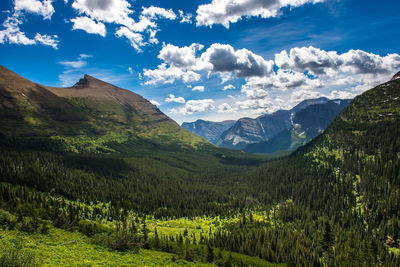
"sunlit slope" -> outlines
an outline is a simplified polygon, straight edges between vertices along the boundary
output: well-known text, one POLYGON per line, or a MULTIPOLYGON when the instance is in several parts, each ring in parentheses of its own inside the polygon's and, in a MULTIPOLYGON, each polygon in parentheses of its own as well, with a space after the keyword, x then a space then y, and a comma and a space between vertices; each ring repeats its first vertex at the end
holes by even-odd
MULTIPOLYGON (((46 87, 32 82, 3 67, 0 67, 0 118, 1 122, 0 131, 3 136, 3 145, 29 147, 55 151, 83 152, 96 153, 109 153, 118 152, 118 144, 140 145, 144 144, 168 150, 184 149, 195 149, 212 146, 207 141, 185 130, 164 114, 155 106, 142 97, 130 91, 122 89, 87 75, 71 88, 62 88, 46 87)), ((124 153, 129 152, 124 149, 124 153)))

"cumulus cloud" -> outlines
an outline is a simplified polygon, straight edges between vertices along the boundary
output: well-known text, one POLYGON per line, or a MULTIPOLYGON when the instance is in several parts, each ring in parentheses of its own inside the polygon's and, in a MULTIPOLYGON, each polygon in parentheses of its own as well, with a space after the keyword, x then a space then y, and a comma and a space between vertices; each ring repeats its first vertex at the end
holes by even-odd
POLYGON ((175 95, 171 94, 168 95, 170 96, 165 99, 166 102, 185 103, 186 102, 184 98, 182 97, 175 97, 175 95))
POLYGON ((188 67, 196 65, 196 51, 202 50, 204 46, 198 43, 194 43, 189 46, 180 47, 170 44, 164 45, 159 54, 158 57, 160 59, 171 66, 182 67, 188 67))
POLYGON ((158 18, 163 18, 171 20, 175 20, 177 16, 176 15, 172 10, 173 9, 169 9, 167 10, 163 8, 152 6, 151 6, 147 8, 144 7, 142 13, 143 16, 148 17, 153 19, 158 18))
POLYGON ((33 39, 27 37, 25 33, 20 30, 20 26, 23 22, 22 17, 21 19, 21 14, 17 12, 12 15, 5 20, 2 25, 5 29, 0 32, 0 43, 4 44, 5 43, 25 45, 29 45, 40 44, 50 46, 55 49, 58 49, 58 43, 59 43, 57 35, 49 35, 37 33, 36 34, 33 39))
POLYGON ((201 100, 191 100, 187 101, 184 107, 176 109, 171 109, 171 112, 174 113, 185 115, 189 115, 195 113, 209 111, 214 110, 215 108, 214 104, 214 100, 210 99, 203 99, 201 100))
POLYGON ((292 48, 288 54, 285 50, 275 55, 275 62, 278 67, 282 69, 290 69, 303 72, 307 71, 314 75, 323 75, 332 76, 340 72, 344 72, 358 74, 373 74, 392 73, 394 69, 400 68, 400 55, 396 54, 389 54, 383 57, 382 56, 370 53, 360 50, 350 50, 344 54, 339 54, 335 51, 325 51, 311 46, 309 47, 300 47, 292 48))
POLYGON ((236 89, 235 88, 235 86, 231 85, 233 84, 229 84, 223 87, 224 92, 226 90, 236 89))
POLYGON ((150 74, 165 72, 170 73, 172 70, 178 73, 175 75, 189 73, 198 80, 201 78, 199 72, 205 71, 219 75, 224 82, 233 78, 233 76, 240 77, 250 77, 257 76, 261 77, 273 72, 274 62, 271 60, 267 61, 262 57, 246 49, 235 50, 232 46, 224 44, 213 44, 197 58, 195 53, 203 49, 203 45, 194 43, 190 46, 178 47, 171 44, 164 45, 157 57, 164 62, 155 70, 146 70, 144 74, 148 79, 148 83, 156 84, 157 83, 171 83, 171 79, 152 79, 159 77, 150 74))
POLYGON ((204 86, 196 86, 192 88, 192 91, 195 91, 204 92, 205 88, 204 86))
POLYGON ((227 103, 224 103, 218 106, 218 112, 221 113, 231 113, 236 111, 227 103))
MULTIPOLYGON (((164 45, 157 57, 163 62, 154 70, 144 69, 145 84, 164 84, 179 81, 186 83, 200 80, 202 76, 207 79, 213 74, 219 76, 223 83, 228 80, 241 78, 245 81, 241 88, 241 94, 227 104, 238 113, 258 115, 286 108, 290 108, 299 102, 306 99, 324 96, 330 98, 350 98, 380 83, 390 79, 391 75, 400 69, 400 54, 389 54, 385 56, 370 53, 360 50, 351 50, 341 54, 335 51, 327 51, 312 47, 297 47, 275 54, 273 58, 269 60, 246 49, 235 50, 232 46, 225 44, 213 44, 200 54, 203 46, 195 43, 189 46, 180 47, 170 44, 164 45)), ((192 108, 175 110, 181 114, 191 114, 192 108)), ((217 110, 230 110, 228 106, 218 106, 217 110)), ((226 90, 235 88, 231 83, 222 88, 226 90)), ((193 91, 198 90, 203 91, 203 87, 190 87, 193 91)))
POLYGON ((215 24, 222 24, 224 27, 229 28, 230 23, 235 23, 245 17, 259 17, 264 18, 277 17, 281 9, 285 7, 297 7, 309 3, 315 4, 314 3, 322 2, 325 0, 232 0, 211 0, 213 1, 209 4, 200 5, 197 10, 196 23, 197 26, 211 26, 215 24))
POLYGON ((200 63, 202 64, 203 68, 211 70, 214 72, 235 72, 237 77, 264 76, 271 72, 272 72, 274 63, 272 60, 267 61, 262 57, 246 49, 241 49, 235 51, 233 47, 229 45, 216 43, 211 45, 200 57, 200 63))
POLYGON ((124 0, 73 0, 72 7, 80 14, 84 14, 94 20, 109 23, 113 23, 120 24, 126 26, 131 26, 134 24, 134 20, 128 16, 133 12, 130 8, 131 6, 128 1, 124 0))
POLYGON ((54 13, 55 11, 53 6, 52 5, 52 0, 45 0, 41 1, 37 0, 15 0, 14 3, 14 10, 17 11, 24 11, 35 14, 43 16, 44 19, 50 19, 54 13))
POLYGON ((318 88, 322 86, 322 82, 318 79, 312 79, 303 73, 292 71, 286 71, 279 68, 276 74, 263 77, 253 77, 246 79, 246 84, 242 86, 241 92, 247 96, 253 99, 262 98, 268 95, 268 90, 279 90, 283 91, 288 90, 309 90, 318 88))
POLYGON ((38 33, 35 34, 34 40, 43 45, 50 46, 55 49, 58 49, 58 44, 59 42, 57 38, 59 37, 56 35, 52 35, 52 36, 44 34, 45 35, 42 35, 38 33))
POLYGON ((24 32, 21 32, 19 25, 22 24, 22 19, 15 16, 11 16, 6 19, 3 24, 4 30, 0 31, 0 43, 4 44, 5 43, 7 42, 13 44, 31 45, 36 44, 36 41, 27 37, 24 32))
POLYGON ((142 51, 141 47, 145 45, 145 43, 143 39, 143 35, 132 31, 130 30, 126 27, 121 27, 116 31, 115 35, 118 37, 123 37, 127 38, 131 46, 137 50, 138 52, 142 52, 142 51))
POLYGON ((126 38, 130 45, 139 52, 142 51, 141 47, 151 44, 157 44, 158 42, 156 35, 159 29, 158 28, 157 20, 162 19, 174 20, 177 19, 177 15, 171 10, 153 6, 147 7, 143 7, 136 22, 131 16, 134 12, 131 8, 131 4, 126 0, 74 0, 72 6, 81 16, 79 20, 74 20, 74 29, 81 29, 85 30, 89 33, 96 33, 105 36, 105 27, 104 23, 108 23, 118 25, 115 35, 121 38, 126 38))
POLYGON ((163 63, 158 66, 158 68, 154 70, 144 69, 143 74, 148 80, 144 83, 148 85, 161 84, 170 84, 176 81, 181 80, 185 83, 191 83, 189 82, 199 81, 201 77, 200 74, 194 72, 189 70, 185 70, 177 67, 167 67, 165 63, 163 63))
POLYGON ((84 17, 78 17, 70 20, 73 24, 73 30, 77 30, 78 29, 83 30, 90 34, 98 34, 102 36, 103 37, 105 37, 106 33, 106 29, 104 24, 100 22, 96 22, 93 20, 87 17, 83 16, 84 17))

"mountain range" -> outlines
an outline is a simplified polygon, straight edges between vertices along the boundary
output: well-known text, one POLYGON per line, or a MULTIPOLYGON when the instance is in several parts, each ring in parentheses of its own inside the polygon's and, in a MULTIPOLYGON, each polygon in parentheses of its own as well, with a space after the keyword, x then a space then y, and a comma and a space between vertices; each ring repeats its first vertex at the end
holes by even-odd
POLYGON ((271 114, 262 115, 254 119, 250 118, 242 118, 236 121, 213 122, 201 120, 190 123, 185 122, 181 125, 186 129, 205 138, 215 144, 221 147, 233 149, 237 149, 253 153, 272 153, 278 151, 293 150, 306 143, 322 132, 331 121, 352 101, 348 99, 340 99, 330 100, 322 96, 321 98, 305 100, 289 110, 280 110, 271 114))

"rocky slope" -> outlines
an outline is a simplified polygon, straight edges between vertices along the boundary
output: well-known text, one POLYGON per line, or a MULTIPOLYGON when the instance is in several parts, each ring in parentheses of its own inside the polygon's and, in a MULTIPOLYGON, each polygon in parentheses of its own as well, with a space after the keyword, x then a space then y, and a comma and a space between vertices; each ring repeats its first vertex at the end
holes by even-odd
POLYGON ((234 120, 230 120, 219 122, 206 121, 204 120, 199 119, 194 122, 184 122, 181 126, 191 132, 203 137, 211 142, 215 144, 219 139, 222 133, 229 129, 235 122, 234 120))

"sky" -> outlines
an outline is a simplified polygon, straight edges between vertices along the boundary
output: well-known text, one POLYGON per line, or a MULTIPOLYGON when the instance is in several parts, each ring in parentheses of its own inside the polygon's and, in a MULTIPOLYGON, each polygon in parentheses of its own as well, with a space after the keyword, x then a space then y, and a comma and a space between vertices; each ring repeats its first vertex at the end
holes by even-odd
POLYGON ((176 0, 0 0, 0 64, 33 81, 44 85, 68 87, 74 85, 85 73, 139 94, 146 98, 179 123, 201 119, 216 121, 246 117, 255 117, 281 109, 289 109, 303 100, 325 96, 332 99, 341 98, 352 98, 373 87, 390 79, 400 68, 400 6, 397 0, 367 1, 363 0, 176 0))

